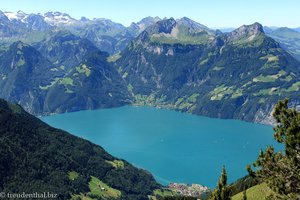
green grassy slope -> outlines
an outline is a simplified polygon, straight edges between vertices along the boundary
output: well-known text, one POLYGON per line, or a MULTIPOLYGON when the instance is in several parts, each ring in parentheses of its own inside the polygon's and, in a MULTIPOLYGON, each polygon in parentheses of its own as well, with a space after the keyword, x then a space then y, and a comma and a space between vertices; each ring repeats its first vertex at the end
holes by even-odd
MULTIPOLYGON (((272 190, 268 187, 266 183, 262 183, 262 184, 257 185, 250 188, 246 190, 247 200, 265 200, 267 196, 272 194, 272 190)), ((243 192, 240 192, 232 197, 232 200, 243 200, 243 192)))

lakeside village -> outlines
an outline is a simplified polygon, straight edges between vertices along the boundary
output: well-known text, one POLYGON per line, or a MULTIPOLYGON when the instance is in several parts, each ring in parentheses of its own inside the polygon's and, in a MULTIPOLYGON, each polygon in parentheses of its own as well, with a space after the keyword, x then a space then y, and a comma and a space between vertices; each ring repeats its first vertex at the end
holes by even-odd
POLYGON ((174 191, 180 195, 184 196, 199 197, 202 199, 202 198, 210 195, 211 194, 211 190, 207 187, 199 184, 193 184, 175 183, 170 183, 167 188, 173 191, 174 191))

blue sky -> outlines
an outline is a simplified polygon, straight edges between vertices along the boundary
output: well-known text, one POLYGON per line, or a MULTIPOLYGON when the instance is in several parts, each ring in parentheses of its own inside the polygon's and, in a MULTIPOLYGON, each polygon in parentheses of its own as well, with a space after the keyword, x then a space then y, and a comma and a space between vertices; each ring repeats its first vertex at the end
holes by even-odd
POLYGON ((65 12, 78 19, 82 16, 90 18, 108 18, 112 20, 123 24, 127 26, 132 22, 136 22, 147 16, 169 17, 180 18, 185 16, 210 27, 237 27, 244 24, 250 24, 254 22, 259 22, 264 25, 273 26, 277 26, 300 27, 300 0, 138 0, 50 0, 0 0, 0 9, 3 11, 16 11, 21 10, 27 13, 44 13, 48 11, 58 11, 65 12))

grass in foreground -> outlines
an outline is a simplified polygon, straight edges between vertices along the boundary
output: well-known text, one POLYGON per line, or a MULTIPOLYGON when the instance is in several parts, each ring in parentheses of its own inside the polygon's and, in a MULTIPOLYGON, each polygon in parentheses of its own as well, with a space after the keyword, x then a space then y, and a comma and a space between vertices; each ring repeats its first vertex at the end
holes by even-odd
MULTIPOLYGON (((265 200, 267 196, 271 195, 273 193, 271 189, 268 187, 266 183, 262 183, 262 184, 257 185, 250 188, 246 190, 247 200, 265 200)), ((243 192, 240 192, 232 197, 232 200, 242 200, 243 198, 243 192)))

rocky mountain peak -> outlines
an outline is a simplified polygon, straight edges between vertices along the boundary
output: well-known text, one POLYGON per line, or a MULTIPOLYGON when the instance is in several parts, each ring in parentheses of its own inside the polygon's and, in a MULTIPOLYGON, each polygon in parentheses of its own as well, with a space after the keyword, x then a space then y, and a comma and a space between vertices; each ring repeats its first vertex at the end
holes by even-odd
POLYGON ((85 22, 89 21, 89 19, 85 17, 82 16, 80 20, 80 21, 85 22))
POLYGON ((71 18, 68 14, 59 12, 55 11, 57 12, 48 12, 43 15, 46 17, 52 17, 59 16, 70 17, 71 18))
POLYGON ((209 28, 199 23, 192 20, 187 17, 184 17, 176 20, 179 25, 183 25, 190 28, 191 30, 198 31, 202 31, 206 30, 205 31, 209 30, 209 28))
POLYGON ((161 20, 157 15, 157 17, 153 17, 149 16, 144 18, 143 19, 136 23, 135 22, 131 23, 131 24, 128 28, 133 32, 136 34, 137 33, 139 34, 140 33, 150 26, 161 20))
POLYGON ((43 16, 34 14, 29 14, 24 21, 25 22, 27 27, 33 29, 31 30, 47 31, 51 29, 51 26, 45 21, 43 16))
POLYGON ((156 24, 158 27, 158 32, 160 33, 164 33, 169 34, 173 31, 172 30, 176 25, 177 24, 175 19, 173 18, 169 18, 171 19, 165 19, 157 22, 156 24))
POLYGON ((28 15, 27 13, 26 15, 26 13, 22 11, 17 11, 19 12, 4 12, 4 13, 10 21, 14 20, 21 21, 25 19, 28 15))
POLYGON ((44 20, 51 25, 56 25, 56 26, 68 24, 72 24, 77 22, 77 20, 76 20, 69 15, 65 13, 57 12, 48 12, 44 14, 44 20))
POLYGON ((249 25, 244 25, 233 31, 234 34, 238 36, 247 35, 249 36, 254 35, 258 35, 264 33, 263 26, 260 24, 256 22, 256 23, 249 25))
POLYGON ((9 20, 5 14, 6 13, 3 13, 0 9, 0 20, 3 21, 8 21, 9 20))
POLYGON ((154 17, 149 16, 142 19, 142 20, 137 23, 138 24, 144 23, 145 24, 152 24, 153 22, 156 23, 156 22, 161 20, 158 16, 154 17))
POLYGON ((173 18, 169 18, 171 19, 167 19, 161 20, 150 26, 145 29, 137 38, 139 40, 143 40, 141 41, 147 40, 150 35, 159 34, 171 34, 171 33, 173 29, 177 24, 176 20, 173 18))
POLYGON ((20 10, 16 12, 20 15, 26 15, 26 13, 20 10))
POLYGON ((232 41, 237 40, 244 38, 248 38, 249 40, 250 41, 257 36, 264 34, 264 30, 262 25, 256 22, 256 23, 249 25, 244 25, 227 34, 226 33, 227 39, 228 41, 232 41))

